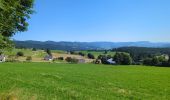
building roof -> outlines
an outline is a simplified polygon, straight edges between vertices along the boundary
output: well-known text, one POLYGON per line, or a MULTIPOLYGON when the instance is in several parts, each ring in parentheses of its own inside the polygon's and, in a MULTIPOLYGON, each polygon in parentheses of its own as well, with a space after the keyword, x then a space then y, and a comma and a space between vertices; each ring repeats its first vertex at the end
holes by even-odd
POLYGON ((112 58, 108 59, 107 62, 109 62, 111 64, 116 64, 116 62, 112 60, 114 59, 112 58))
POLYGON ((53 59, 53 56, 49 55, 47 55, 43 58, 46 59, 53 59))
POLYGON ((0 60, 4 60, 5 56, 4 55, 0 55, 0 60))

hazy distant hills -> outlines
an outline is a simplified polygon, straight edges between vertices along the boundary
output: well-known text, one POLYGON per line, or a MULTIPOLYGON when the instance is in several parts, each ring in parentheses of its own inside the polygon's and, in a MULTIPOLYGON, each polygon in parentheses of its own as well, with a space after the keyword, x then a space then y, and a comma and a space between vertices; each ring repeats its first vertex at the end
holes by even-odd
POLYGON ((60 42, 48 41, 43 42, 39 41, 14 41, 16 45, 16 47, 34 48, 41 49, 47 49, 45 48, 56 50, 54 49, 61 50, 86 50, 103 49, 109 49, 121 47, 127 47, 131 46, 142 47, 155 47, 153 48, 159 47, 157 48, 166 47, 170 47, 170 43, 154 43, 145 41, 135 42, 63 42, 65 41, 60 42))

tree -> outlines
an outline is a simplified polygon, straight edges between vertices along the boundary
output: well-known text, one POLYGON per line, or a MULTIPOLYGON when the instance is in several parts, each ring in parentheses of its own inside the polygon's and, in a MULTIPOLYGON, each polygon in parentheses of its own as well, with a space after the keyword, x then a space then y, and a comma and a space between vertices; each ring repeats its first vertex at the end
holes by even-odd
POLYGON ((170 64, 170 53, 168 56, 168 61, 170 64))
POLYGON ((123 59, 122 64, 125 65, 131 65, 132 63, 132 59, 129 54, 123 53, 123 59))
POLYGON ((80 57, 81 56, 85 56, 85 54, 81 52, 79 52, 80 57))
POLYGON ((87 54, 89 55, 87 55, 89 59, 95 59, 94 55, 90 53, 87 54))
POLYGON ((64 60, 64 57, 59 57, 56 59, 60 60, 64 60))
POLYGON ((30 17, 30 14, 34 13, 33 12, 33 4, 34 0, 0 0, 0 5, 1 3, 0 8, 0 32, 3 36, 10 37, 16 33, 18 32, 22 32, 27 30, 28 24, 27 19, 31 18, 30 17))
POLYGON ((121 53, 117 52, 114 57, 113 57, 117 64, 124 65, 128 65, 132 64, 132 59, 130 55, 126 53, 121 53))
POLYGON ((75 52, 74 51, 70 51, 70 54, 75 54, 75 52))
POLYGON ((104 54, 107 54, 107 50, 106 51, 105 49, 104 54))
POLYGON ((6 50, 10 50, 13 46, 14 45, 12 41, 7 37, 5 37, 0 34, 0 52, 3 53, 5 49, 6 50))
POLYGON ((36 51, 37 49, 36 48, 32 48, 32 51, 36 51))
POLYGON ((152 59, 152 65, 156 65, 155 66, 160 64, 160 62, 158 58, 159 57, 155 57, 153 58, 152 59))
POLYGON ((16 56, 24 56, 24 53, 20 51, 18 52, 17 52, 16 56))
POLYGON ((109 64, 107 60, 108 60, 107 56, 103 55, 101 58, 101 63, 104 64, 109 64))
POLYGON ((121 53, 116 52, 115 56, 113 57, 117 64, 121 64, 123 58, 122 57, 121 53))
POLYGON ((51 50, 49 49, 47 49, 46 52, 48 55, 52 56, 51 50))
POLYGON ((99 55, 97 59, 102 59, 103 55, 99 55))
POLYGON ((144 58, 143 64, 146 65, 152 65, 152 58, 146 58, 145 60, 144 58))
POLYGON ((34 0, 0 0, 0 49, 3 50, 5 48, 9 48, 13 46, 11 41, 10 38, 12 36, 16 33, 18 32, 22 32, 27 30, 28 24, 27 20, 31 17, 30 16, 33 12, 33 4, 34 0))
POLYGON ((70 63, 78 63, 78 59, 69 57, 68 56, 65 60, 70 63))

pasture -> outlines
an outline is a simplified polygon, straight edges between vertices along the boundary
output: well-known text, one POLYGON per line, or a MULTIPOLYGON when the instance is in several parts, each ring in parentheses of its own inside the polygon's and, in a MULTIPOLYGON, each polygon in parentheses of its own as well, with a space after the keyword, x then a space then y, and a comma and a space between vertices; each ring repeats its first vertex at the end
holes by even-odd
POLYGON ((89 53, 93 54, 95 57, 96 59, 99 55, 113 55, 111 56, 115 55, 115 52, 107 51, 107 54, 104 53, 106 52, 102 51, 79 51, 87 55, 89 53))
POLYGON ((0 63, 0 100, 69 100, 113 100, 166 100, 170 99, 170 68, 159 67, 133 66, 117 66, 105 65, 83 64, 66 64, 44 63, 0 63))

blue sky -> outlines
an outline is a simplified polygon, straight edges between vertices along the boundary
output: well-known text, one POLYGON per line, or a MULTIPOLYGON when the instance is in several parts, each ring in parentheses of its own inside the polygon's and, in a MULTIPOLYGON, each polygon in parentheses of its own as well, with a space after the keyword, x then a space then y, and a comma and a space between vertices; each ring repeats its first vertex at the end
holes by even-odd
POLYGON ((140 41, 163 42, 170 42, 170 0, 36 0, 35 5, 35 9, 36 13, 33 15, 29 21, 30 26, 28 32, 18 33, 12 38, 18 40, 34 40, 45 41, 49 40, 56 41, 81 41, 85 42, 96 41, 108 41, 117 42, 136 41, 140 41))

